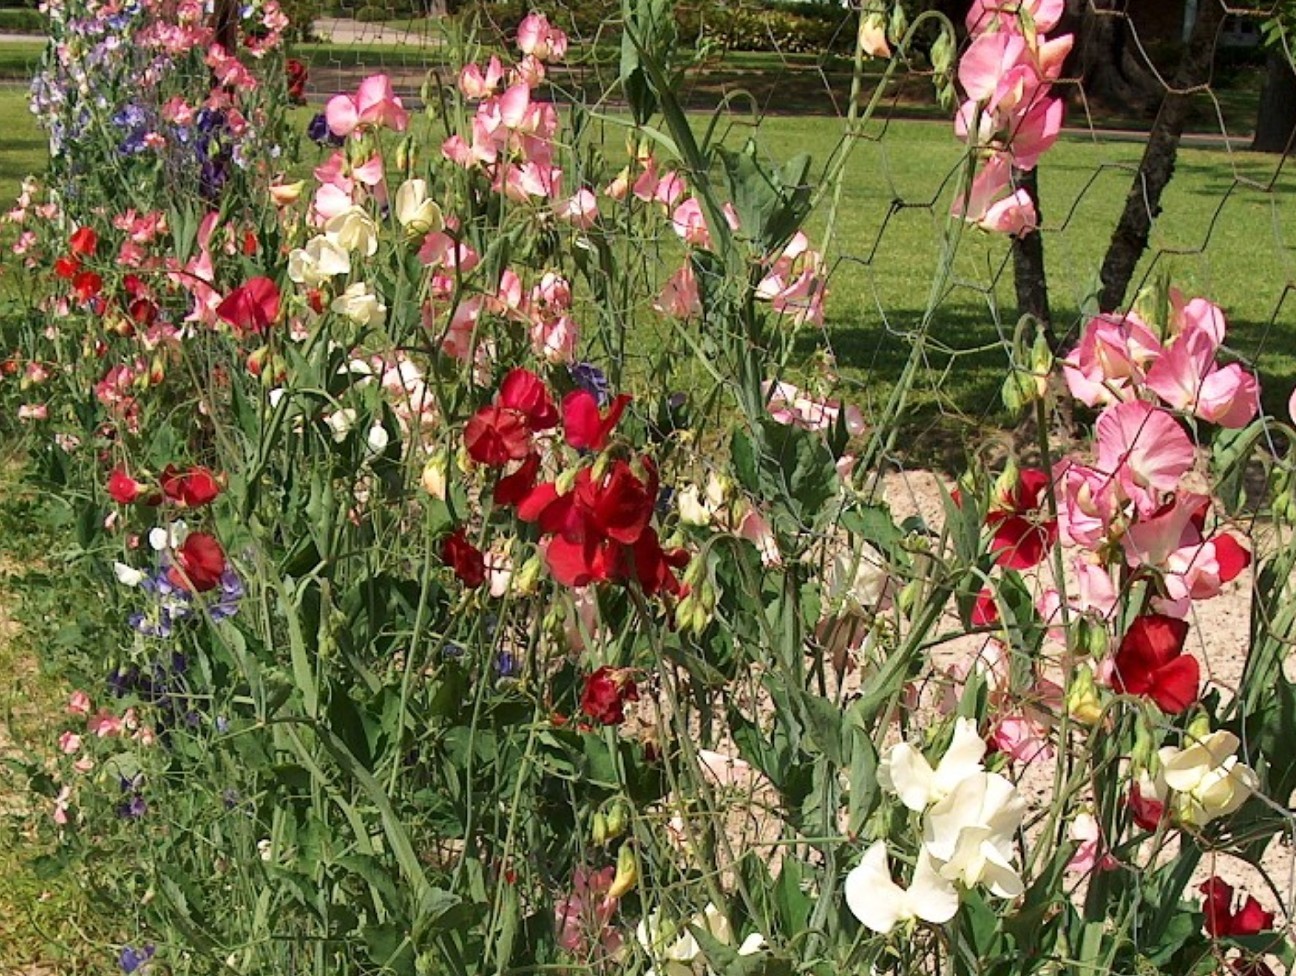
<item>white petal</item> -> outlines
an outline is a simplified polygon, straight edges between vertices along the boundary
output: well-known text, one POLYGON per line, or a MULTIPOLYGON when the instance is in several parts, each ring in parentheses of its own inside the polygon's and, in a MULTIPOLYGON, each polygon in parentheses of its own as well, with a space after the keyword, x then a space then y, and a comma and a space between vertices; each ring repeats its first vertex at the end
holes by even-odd
POLYGON ((133 587, 137 586, 142 582, 146 574, 123 563, 114 561, 113 565, 114 573, 118 581, 126 586, 133 587))
POLYGON ((880 934, 887 934, 901 918, 911 917, 907 895, 890 877, 885 842, 878 840, 866 851, 860 863, 848 873, 844 883, 844 892, 848 908, 865 927, 880 934))
POLYGON ((879 780, 884 787, 897 794, 904 805, 917 812, 924 810, 932 799, 933 773, 929 764, 919 751, 907 743, 900 743, 889 750, 879 769, 879 780))
POLYGON ((972 719, 960 718, 956 721, 953 737, 949 748, 938 765, 934 775, 934 790, 937 798, 948 794, 963 780, 983 770, 982 761, 987 748, 985 741, 978 732, 976 724, 972 719))
POLYGON ((759 933, 752 933, 744 939, 736 952, 740 956, 753 955, 761 951, 765 948, 766 944, 764 937, 759 933))
POLYGON ((941 877, 929 852, 924 847, 920 852, 914 875, 908 893, 908 902, 915 917, 934 924, 943 924, 953 918, 959 908, 959 895, 953 884, 941 877))

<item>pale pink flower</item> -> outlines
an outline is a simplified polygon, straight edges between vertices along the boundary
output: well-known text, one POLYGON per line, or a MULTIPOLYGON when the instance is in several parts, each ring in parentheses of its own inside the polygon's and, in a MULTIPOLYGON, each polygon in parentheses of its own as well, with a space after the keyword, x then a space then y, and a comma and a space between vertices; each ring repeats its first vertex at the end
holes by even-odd
POLYGON ((1020 31, 1022 23, 1020 12, 1028 13, 1037 31, 1046 32, 1055 27, 1065 10, 1064 0, 973 0, 966 18, 966 24, 969 34, 977 34, 997 26, 999 30, 1020 31))
POLYGON ((597 201, 595 196, 588 188, 582 188, 573 195, 555 206, 555 214, 558 219, 582 229, 587 229, 593 225, 598 216, 597 201))
POLYGON ((460 91, 467 99, 479 100, 490 96, 498 86, 504 75, 502 64, 497 56, 492 56, 484 72, 478 64, 468 64, 461 70, 458 81, 460 91))
POLYGON ((554 910, 558 945, 567 951, 582 956, 589 956, 599 947, 608 958, 621 949, 622 937, 611 924, 611 919, 617 908, 618 900, 608 896, 616 875, 616 869, 610 866, 598 871, 591 871, 579 866, 573 872, 571 893, 556 901, 554 910))
POLYGON ((990 738, 995 748, 1010 759, 1028 765, 1036 761, 1051 762, 1054 753, 1045 728, 1023 715, 1007 715, 999 719, 992 728, 990 738))
POLYGON ((83 715, 88 715, 92 709, 92 704, 88 695, 84 691, 78 690, 71 694, 66 710, 68 714, 83 715))
POLYGON ((691 262, 686 261, 683 266, 669 278, 659 296, 653 304, 654 310, 671 317, 685 319, 701 314, 702 309, 698 286, 691 262))
POLYGON ((102 708, 96 715, 89 718, 87 722, 87 730, 98 738, 113 737, 120 735, 124 727, 122 719, 102 708))
POLYGON ((532 12, 519 25, 516 39, 519 50, 525 55, 533 56, 542 61, 558 61, 564 59, 568 45, 568 39, 565 33, 552 25, 543 14, 532 12))
POLYGON ((72 755, 76 753, 81 749, 82 743, 81 736, 69 730, 64 732, 59 736, 58 744, 60 751, 66 755, 72 755))
POLYGON ((1133 311, 1119 317, 1097 316, 1086 324, 1079 344, 1062 362, 1064 377, 1073 396, 1088 406, 1096 406, 1130 398, 1142 389, 1148 370, 1162 354, 1162 345, 1148 326, 1133 311))
MULTIPOLYGON (((805 394, 791 383, 766 381, 762 386, 766 401, 766 407, 770 415, 776 422, 813 431, 827 430, 835 426, 843 410, 841 403, 825 398, 816 398, 805 394)), ((847 406, 844 410, 845 425, 849 435, 856 436, 864 431, 863 417, 855 406, 847 406)))
POLYGON ((1106 473, 1115 475, 1125 494, 1135 502, 1141 512, 1153 512, 1159 507, 1158 492, 1176 490, 1180 480, 1192 467, 1194 455, 1193 445, 1179 423, 1167 412, 1141 401, 1132 401, 1108 406, 1096 421, 1098 468, 1106 473))

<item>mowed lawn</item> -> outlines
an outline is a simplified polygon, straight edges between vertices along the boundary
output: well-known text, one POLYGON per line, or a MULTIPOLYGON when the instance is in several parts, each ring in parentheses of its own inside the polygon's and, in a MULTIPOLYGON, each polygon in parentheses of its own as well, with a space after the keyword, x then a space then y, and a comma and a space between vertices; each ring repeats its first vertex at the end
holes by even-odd
MULTIPOLYGON (((882 403, 909 352, 927 307, 963 148, 943 122, 877 121, 853 145, 844 171, 834 237, 827 244, 831 273, 826 335, 806 335, 805 352, 825 342, 834 351, 844 380, 867 413, 882 403)), ((1136 284, 1165 268, 1187 296, 1205 295, 1223 306, 1231 322, 1230 347, 1261 370, 1267 408, 1282 413, 1296 377, 1296 294, 1287 294, 1296 282, 1296 169, 1280 169, 1278 156, 1247 153, 1237 146, 1183 149, 1136 284)), ((996 402, 1007 362, 1004 343, 1017 321, 1007 240, 969 229, 962 235, 951 277, 930 320, 930 347, 914 401, 920 425, 937 416, 960 415, 977 422, 1001 420, 996 402)), ((1045 250, 1054 320, 1060 332, 1076 330, 1095 286, 1101 261, 1130 185, 1143 145, 1091 134, 1065 138, 1041 161, 1040 172, 1045 250)), ((830 118, 770 116, 756 128, 736 115, 718 128, 727 144, 736 146, 754 135, 762 152, 779 161, 801 151, 812 155, 815 175, 842 143, 842 122, 830 118)), ((19 90, 0 90, 0 121, 6 133, 6 151, 0 155, 0 197, 11 200, 22 176, 42 165, 44 142, 19 90)), ((827 193, 808 224, 812 240, 822 244, 831 193, 827 193)), ((604 136, 605 152, 618 152, 623 132, 611 121, 604 136)))

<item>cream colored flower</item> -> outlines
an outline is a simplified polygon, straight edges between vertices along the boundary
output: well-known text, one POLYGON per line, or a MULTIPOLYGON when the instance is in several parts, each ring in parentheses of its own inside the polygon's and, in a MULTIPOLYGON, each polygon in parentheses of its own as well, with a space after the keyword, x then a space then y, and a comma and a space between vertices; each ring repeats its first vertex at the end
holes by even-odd
POLYGON ((380 326, 385 320, 387 307, 365 282, 357 282, 348 286, 342 294, 335 298, 330 307, 331 311, 344 316, 355 324, 367 327, 380 326))
POLYGON ((920 851, 910 887, 906 890, 893 881, 890 872, 885 841, 879 840, 869 847, 858 865, 848 873, 843 887, 848 908, 865 927, 880 934, 887 934, 899 922, 917 919, 941 925, 953 918, 959 907, 959 895, 953 884, 940 876, 935 863, 925 849, 920 851))
POLYGON ((317 288, 335 276, 349 273, 351 265, 347 251, 325 235, 318 235, 307 242, 304 248, 295 249, 289 253, 288 270, 289 278, 294 282, 309 288, 317 288))
POLYGON ((1025 814, 1026 804, 1012 783, 999 774, 982 772, 964 779, 945 797, 926 811, 923 822, 923 843, 926 850, 938 863, 939 874, 947 880, 960 882, 967 887, 984 883, 996 896, 1014 898, 1021 894, 1025 887, 1013 863, 1015 835, 1025 814))
POLYGON ((888 592, 889 576, 879 557, 868 546, 862 546, 858 552, 840 552, 829 563, 825 570, 824 583, 827 594, 827 616, 861 616, 875 611, 888 592))
POLYGON ((1173 793, 1169 799, 1181 823, 1202 826, 1214 819, 1235 812, 1259 785, 1257 774, 1235 756, 1240 741, 1234 734, 1225 730, 1216 730, 1193 742, 1187 748, 1163 747, 1158 754, 1161 764, 1160 782, 1173 793))
POLYGON ((442 211, 436 202, 428 198, 428 187, 423 179, 411 179, 402 184, 395 194, 394 203, 394 210, 397 220, 411 235, 422 236, 441 229, 443 225, 442 211))
POLYGON ((325 233, 329 239, 348 252, 358 252, 370 257, 376 253, 378 245, 378 230, 376 225, 363 208, 353 205, 343 210, 328 220, 325 225, 325 233))
POLYGON ((897 795, 905 806, 916 812, 922 812, 930 805, 947 797, 964 780, 983 771, 982 761, 987 747, 973 720, 959 717, 956 722, 950 746, 934 770, 926 758, 909 743, 898 743, 883 756, 878 769, 878 781, 884 788, 897 795))

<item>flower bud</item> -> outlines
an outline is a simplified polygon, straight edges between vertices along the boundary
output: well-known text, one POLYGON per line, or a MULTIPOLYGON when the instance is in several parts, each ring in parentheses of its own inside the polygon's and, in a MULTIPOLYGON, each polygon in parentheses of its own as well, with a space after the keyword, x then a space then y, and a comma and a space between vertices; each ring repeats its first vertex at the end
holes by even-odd
POLYGON ((1067 712, 1072 719, 1090 727, 1100 719, 1102 712, 1102 703, 1097 691, 1093 672, 1088 666, 1080 666, 1073 677, 1066 696, 1067 712))
POLYGON ((627 842, 619 849, 617 868, 613 882, 607 893, 607 897, 611 899, 619 899, 623 897, 634 887, 638 880, 637 869, 637 860, 632 846, 627 842))
POLYGON ((447 472, 449 460, 445 452, 439 452, 428 459, 424 466, 420 479, 421 486, 430 496, 444 501, 447 494, 447 472))

